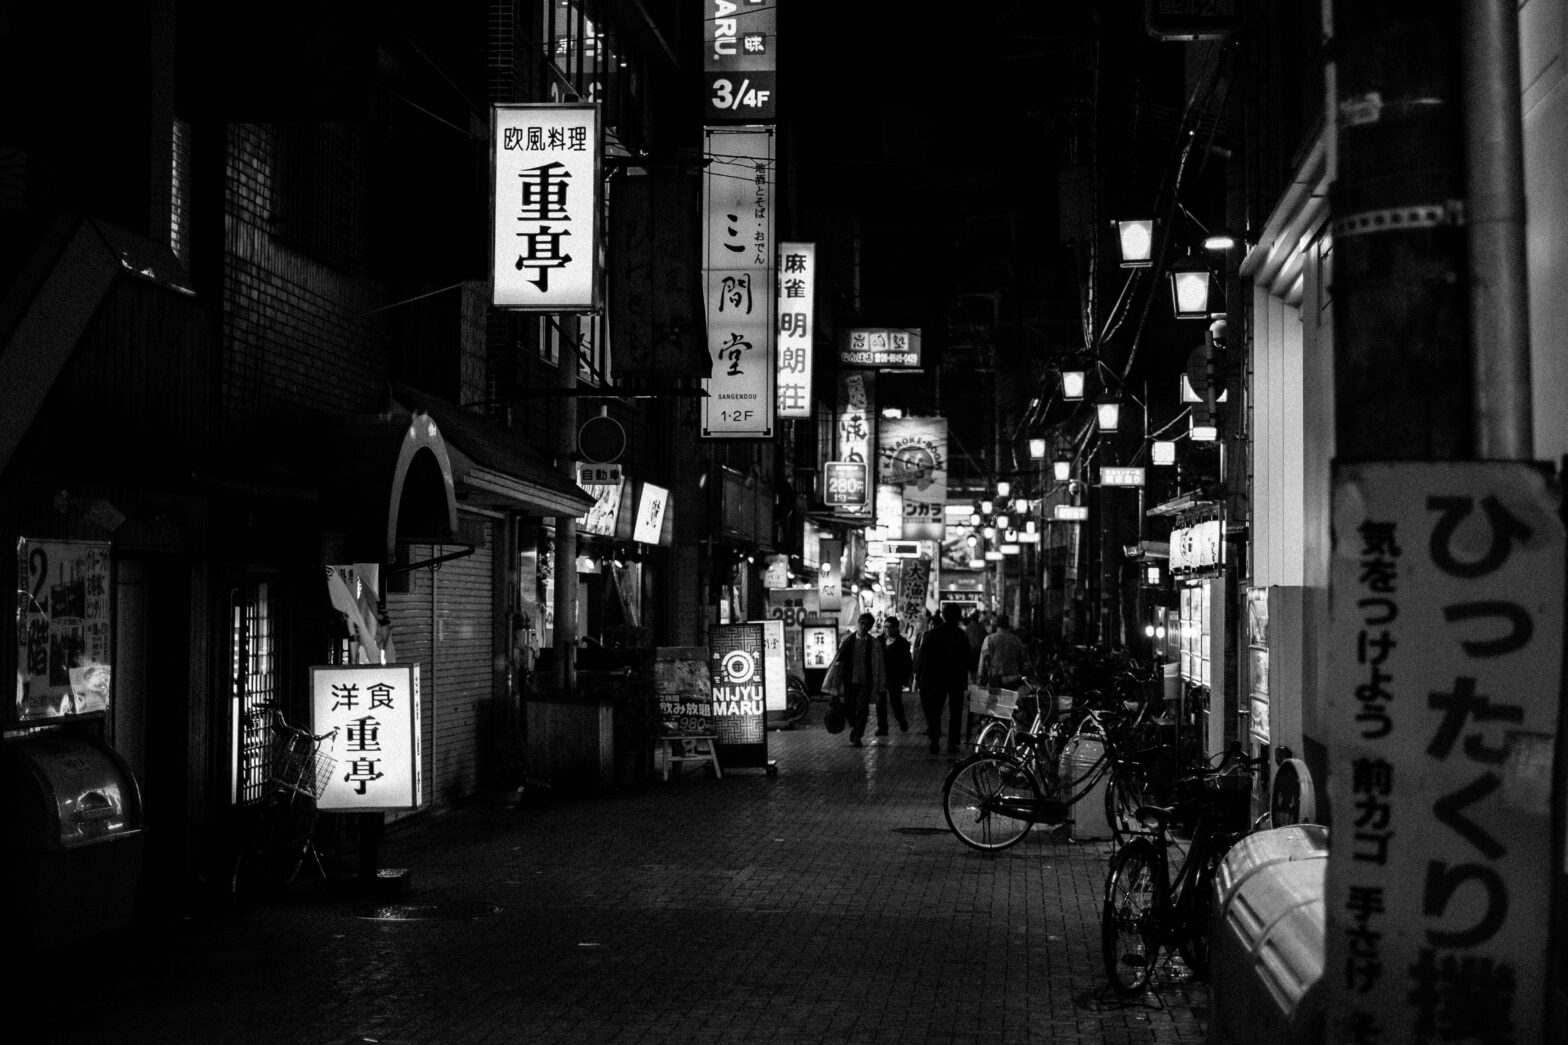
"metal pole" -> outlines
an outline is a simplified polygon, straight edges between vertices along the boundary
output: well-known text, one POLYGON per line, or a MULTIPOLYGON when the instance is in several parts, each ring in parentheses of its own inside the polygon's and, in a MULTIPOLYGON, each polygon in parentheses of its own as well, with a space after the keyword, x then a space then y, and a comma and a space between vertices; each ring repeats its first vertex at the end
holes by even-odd
POLYGON ((1533 455, 1528 293, 1524 223, 1525 217, 1517 3, 1513 0, 1470 0, 1460 5, 1466 192, 1466 208, 1475 453, 1483 459, 1530 459, 1533 455))
MULTIPOLYGON (((576 619, 578 588, 575 564, 577 552, 577 517, 560 516, 555 519, 554 553, 555 569, 555 616, 554 639, 556 693, 563 696, 575 691, 576 619)), ((573 476, 576 452, 577 424, 577 400, 569 395, 561 398, 559 427, 557 431, 557 459, 563 472, 573 476)), ((574 336, 568 337, 563 329, 557 358, 559 387, 565 390, 575 389, 577 382, 577 322, 572 322, 569 327, 574 336)))

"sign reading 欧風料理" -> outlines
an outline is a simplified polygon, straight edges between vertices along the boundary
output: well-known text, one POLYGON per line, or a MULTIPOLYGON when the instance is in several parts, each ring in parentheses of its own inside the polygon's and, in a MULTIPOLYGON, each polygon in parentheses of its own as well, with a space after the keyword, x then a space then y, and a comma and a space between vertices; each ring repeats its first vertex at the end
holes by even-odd
POLYGON ((493 106, 491 140, 493 215, 493 304, 504 309, 594 312, 600 307, 599 251, 600 225, 600 159, 602 148, 598 106, 593 104, 530 103, 493 106))

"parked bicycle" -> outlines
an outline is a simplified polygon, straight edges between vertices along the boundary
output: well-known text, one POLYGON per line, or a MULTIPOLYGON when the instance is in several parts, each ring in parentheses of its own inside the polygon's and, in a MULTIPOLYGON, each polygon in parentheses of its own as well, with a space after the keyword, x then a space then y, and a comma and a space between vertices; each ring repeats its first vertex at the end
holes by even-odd
POLYGON ((249 823, 232 872, 232 891, 237 898, 253 898, 281 891, 296 880, 308 858, 318 874, 325 878, 325 870, 313 838, 318 815, 316 801, 330 778, 336 759, 329 753, 338 728, 317 735, 289 724, 275 708, 263 708, 254 714, 269 716, 273 735, 269 777, 262 798, 248 809, 249 823))
POLYGON ((980 751, 957 763, 945 777, 942 792, 944 815, 950 829, 966 846, 993 853, 1017 844, 1038 824, 1061 826, 1071 822, 1071 809, 1092 793, 1109 771, 1113 754, 1141 716, 1141 712, 1122 712, 1077 707, 1050 712, 1040 730, 1012 733, 1006 749, 980 751))
POLYGON ((1238 744, 1233 744, 1218 766, 1185 776, 1178 784, 1178 799, 1172 806, 1139 806, 1135 816, 1150 827, 1146 835, 1129 840, 1113 854, 1107 875, 1102 916, 1102 958, 1111 985, 1121 995, 1133 996, 1146 989, 1162 949, 1176 951, 1196 976, 1208 975, 1210 921, 1213 911, 1217 867, 1233 844, 1252 829, 1250 803, 1253 775, 1263 760, 1246 758, 1238 744), (1171 879, 1169 851, 1178 845, 1176 834, 1190 822, 1190 837, 1175 878, 1171 879))

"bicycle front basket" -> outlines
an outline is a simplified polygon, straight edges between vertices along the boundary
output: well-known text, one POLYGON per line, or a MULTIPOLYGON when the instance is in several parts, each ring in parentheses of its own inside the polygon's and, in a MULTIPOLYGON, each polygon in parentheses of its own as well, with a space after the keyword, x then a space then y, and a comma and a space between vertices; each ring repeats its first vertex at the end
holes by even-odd
POLYGON ((282 737, 277 744, 274 763, 274 779, 277 783, 315 798, 319 797, 330 779, 337 760, 312 745, 301 744, 295 737, 282 737))

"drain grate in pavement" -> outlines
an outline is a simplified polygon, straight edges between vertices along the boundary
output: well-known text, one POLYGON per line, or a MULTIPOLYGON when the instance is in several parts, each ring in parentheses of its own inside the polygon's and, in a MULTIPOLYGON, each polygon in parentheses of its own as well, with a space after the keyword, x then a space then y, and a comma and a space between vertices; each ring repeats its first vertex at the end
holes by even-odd
POLYGON ((940 835, 949 833, 948 829, 944 827, 896 827, 892 829, 894 832, 909 835, 940 835))
POLYGON ((393 921, 467 920, 497 913, 502 909, 499 905, 475 901, 458 901, 439 903, 403 903, 379 905, 357 910, 354 916, 363 919, 393 921))

